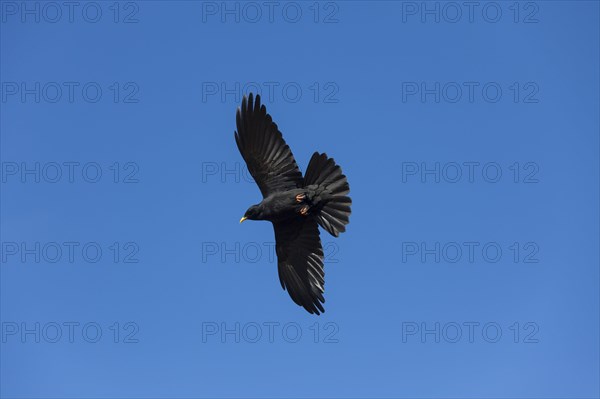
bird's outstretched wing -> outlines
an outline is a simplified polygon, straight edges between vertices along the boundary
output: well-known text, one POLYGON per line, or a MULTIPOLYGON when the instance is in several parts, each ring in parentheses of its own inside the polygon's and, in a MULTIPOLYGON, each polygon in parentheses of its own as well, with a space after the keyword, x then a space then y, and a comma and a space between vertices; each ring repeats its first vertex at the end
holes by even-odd
POLYGON ((279 277, 282 287, 286 289, 295 303, 303 307, 310 313, 320 314, 325 311, 322 304, 326 301, 323 296, 324 288, 324 275, 323 254, 317 221, 312 218, 299 218, 296 219, 273 223, 275 232, 279 277))
POLYGON ((284 140, 281 133, 269 114, 267 114, 265 106, 260 104, 260 95, 256 96, 255 102, 251 93, 248 99, 244 96, 241 108, 237 109, 236 118, 237 131, 235 133, 235 139, 239 150, 247 165, 249 171, 259 187, 263 196, 266 197, 274 192, 297 188, 302 186, 303 178, 290 149, 284 140))

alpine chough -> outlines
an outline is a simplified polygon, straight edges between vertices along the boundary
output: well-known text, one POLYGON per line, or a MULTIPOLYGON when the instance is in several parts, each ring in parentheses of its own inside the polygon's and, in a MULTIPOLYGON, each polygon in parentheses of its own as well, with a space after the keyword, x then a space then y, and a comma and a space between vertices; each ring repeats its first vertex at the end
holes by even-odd
POLYGON ((287 291, 294 302, 303 307, 310 313, 319 314, 324 311, 324 255, 320 239, 319 225, 336 238, 344 230, 351 212, 351 200, 348 196, 349 184, 340 167, 324 153, 314 152, 303 177, 289 147, 284 140, 281 133, 257 95, 255 101, 251 92, 248 98, 244 96, 241 107, 237 109, 235 138, 238 148, 262 194, 263 200, 258 204, 250 206, 240 221, 248 220, 269 220, 274 226, 279 279, 283 289, 287 291))

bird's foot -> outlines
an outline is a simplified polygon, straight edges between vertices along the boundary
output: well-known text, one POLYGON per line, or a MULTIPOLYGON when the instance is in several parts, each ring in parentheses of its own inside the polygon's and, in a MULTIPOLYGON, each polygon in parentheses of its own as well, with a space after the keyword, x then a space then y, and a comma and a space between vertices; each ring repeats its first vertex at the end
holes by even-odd
POLYGON ((306 197, 307 196, 303 193, 297 195, 296 194, 295 199, 297 203, 301 203, 306 197))
POLYGON ((309 207, 310 206, 306 205, 304 206, 300 209, 300 213, 302 216, 306 216, 308 215, 309 207))

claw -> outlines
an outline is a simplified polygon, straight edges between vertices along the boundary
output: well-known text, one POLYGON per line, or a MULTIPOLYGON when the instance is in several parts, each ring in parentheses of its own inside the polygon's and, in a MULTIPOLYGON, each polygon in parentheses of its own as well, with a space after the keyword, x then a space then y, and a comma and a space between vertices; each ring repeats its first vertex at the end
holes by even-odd
POLYGON ((309 207, 307 205, 303 206, 300 210, 300 214, 304 216, 308 215, 309 207))
POLYGON ((296 195, 295 198, 296 202, 300 203, 301 202, 306 198, 305 194, 303 193, 296 195))

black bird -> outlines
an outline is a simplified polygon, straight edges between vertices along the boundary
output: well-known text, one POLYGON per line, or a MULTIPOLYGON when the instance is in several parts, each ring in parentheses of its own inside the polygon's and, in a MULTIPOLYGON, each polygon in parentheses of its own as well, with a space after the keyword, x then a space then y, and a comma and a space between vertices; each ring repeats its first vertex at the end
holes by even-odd
POLYGON ((349 185, 339 166, 324 153, 314 152, 303 178, 289 147, 284 140, 281 133, 257 95, 255 102, 251 92, 248 98, 244 96, 241 107, 237 109, 235 138, 238 148, 263 196, 263 200, 259 204, 251 206, 240 220, 269 220, 274 226, 279 277, 282 287, 287 290, 292 300, 310 313, 319 314, 324 311, 324 255, 320 239, 318 224, 336 238, 349 222, 351 200, 348 196, 349 185))

